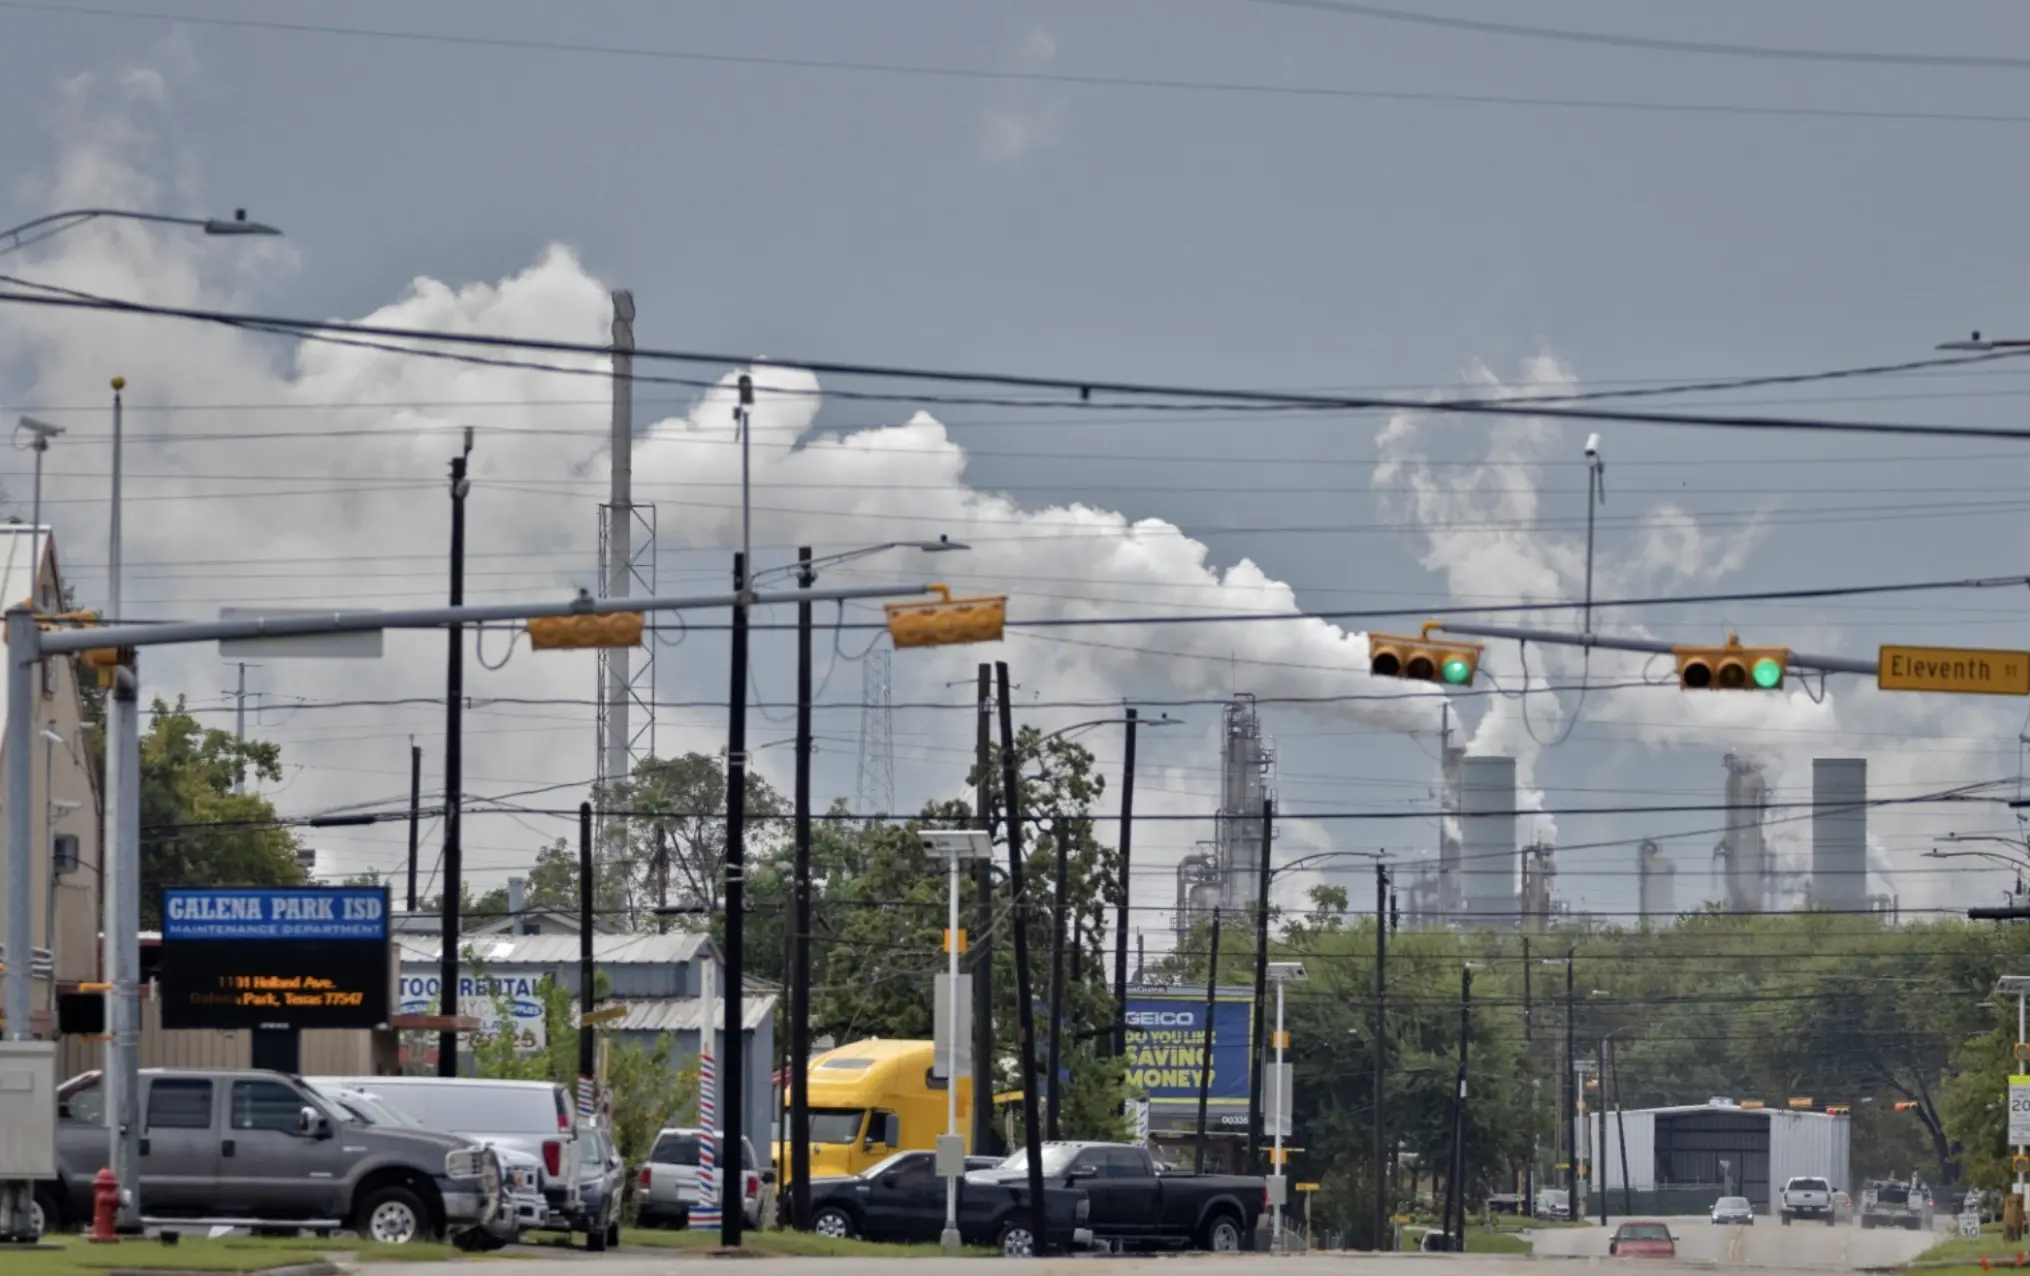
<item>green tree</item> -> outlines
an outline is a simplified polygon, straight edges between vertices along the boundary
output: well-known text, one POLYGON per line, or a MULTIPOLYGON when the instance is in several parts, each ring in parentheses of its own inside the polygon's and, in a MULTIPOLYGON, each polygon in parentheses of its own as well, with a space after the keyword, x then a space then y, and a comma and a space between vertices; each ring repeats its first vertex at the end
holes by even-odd
POLYGON ((142 923, 145 930, 160 927, 160 889, 179 886, 286 886, 303 884, 308 878, 296 860, 297 840, 289 830, 277 826, 273 805, 258 793, 233 791, 241 776, 272 781, 281 779, 280 747, 269 743, 236 740, 230 732, 204 727, 188 713, 180 697, 173 707, 159 699, 153 703, 149 728, 140 743, 142 923))
MULTIPOLYGON (((722 912, 727 790, 725 757, 694 752, 675 758, 646 758, 603 799, 626 815, 600 847, 602 881, 609 874, 636 929, 656 929, 650 910, 661 905, 690 910, 700 918, 722 912)), ((786 809, 782 798, 758 775, 749 771, 746 784, 747 856, 759 859, 771 840, 781 837, 777 825, 786 809)))

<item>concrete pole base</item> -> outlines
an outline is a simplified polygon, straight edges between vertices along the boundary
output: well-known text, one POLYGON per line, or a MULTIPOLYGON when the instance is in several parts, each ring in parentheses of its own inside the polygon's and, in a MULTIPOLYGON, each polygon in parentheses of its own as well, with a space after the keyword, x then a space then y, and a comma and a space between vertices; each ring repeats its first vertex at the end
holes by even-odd
POLYGON ((946 1227, 942 1232, 940 1238, 940 1247, 947 1251, 956 1251, 960 1248, 962 1243, 959 1231, 954 1227, 946 1227))

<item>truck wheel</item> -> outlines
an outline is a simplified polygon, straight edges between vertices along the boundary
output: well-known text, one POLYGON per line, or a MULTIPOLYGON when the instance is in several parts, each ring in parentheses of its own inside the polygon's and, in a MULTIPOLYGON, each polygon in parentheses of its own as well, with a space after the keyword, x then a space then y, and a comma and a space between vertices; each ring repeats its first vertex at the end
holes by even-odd
POLYGON ((592 1220, 586 1236, 586 1251, 595 1253, 604 1252, 608 1247, 608 1232, 604 1225, 598 1220, 592 1220))
POLYGON ((819 1211, 812 1223, 812 1231, 818 1235, 839 1239, 850 1239, 855 1235, 851 1219, 842 1209, 829 1207, 819 1211))
POLYGON ((1784 1226, 1789 1226, 1792 1222, 1792 1214, 1787 1211, 1781 1212, 1781 1221, 1784 1226))
POLYGON ((37 1240, 61 1229, 65 1220, 57 1198, 47 1185, 38 1185, 34 1188, 31 1204, 31 1225, 37 1240))
POLYGON ((1022 1224, 1011 1223, 1003 1227, 1000 1235, 998 1245, 1001 1256, 1018 1258, 1034 1256, 1035 1251, 1034 1238, 1028 1227, 1022 1224))
POLYGON ((429 1238, 431 1230, 429 1213, 421 1200, 409 1188, 390 1185, 373 1190, 356 1210, 355 1230, 363 1239, 373 1243, 398 1245, 429 1238))
POLYGON ((1207 1222, 1203 1238, 1202 1248, 1211 1252, 1239 1252, 1243 1245, 1240 1227, 1230 1214, 1220 1213, 1207 1222))

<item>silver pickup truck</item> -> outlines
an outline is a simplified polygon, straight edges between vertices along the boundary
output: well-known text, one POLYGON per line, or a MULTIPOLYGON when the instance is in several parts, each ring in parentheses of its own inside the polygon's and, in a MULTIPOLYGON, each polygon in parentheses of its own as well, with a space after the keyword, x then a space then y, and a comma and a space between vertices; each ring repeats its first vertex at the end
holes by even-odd
MULTIPOLYGON (((396 1244, 445 1237, 467 1247, 487 1248, 493 1233, 514 1223, 503 1209, 501 1170, 496 1154, 463 1138, 431 1131, 360 1125, 334 1113, 323 1098, 290 1076, 266 1071, 148 1069, 141 1072, 140 1205, 144 1219, 332 1231, 349 1228, 371 1241, 396 1244)), ((59 1087, 58 1183, 39 1188, 40 1204, 56 1226, 76 1226, 91 1218, 93 1178, 108 1161, 108 1135, 99 1073, 77 1076, 59 1087)))

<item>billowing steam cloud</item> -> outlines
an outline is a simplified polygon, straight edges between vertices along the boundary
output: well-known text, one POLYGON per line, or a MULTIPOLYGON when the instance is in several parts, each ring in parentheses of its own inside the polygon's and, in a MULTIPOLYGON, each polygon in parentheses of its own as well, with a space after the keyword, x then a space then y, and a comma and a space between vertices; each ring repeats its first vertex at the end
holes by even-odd
MULTIPOLYGON (((139 616, 204 615, 221 604, 409 606, 443 597, 444 469, 463 425, 474 425, 471 598, 551 598, 595 583, 596 505, 605 495, 606 382, 537 370, 478 366, 145 319, 3 307, 0 342, 21 360, 5 397, 72 427, 50 456, 45 502, 70 577, 89 606, 104 597, 107 377, 130 379, 126 610, 139 616)), ((816 430, 819 385, 803 372, 767 368, 756 374, 753 535, 761 567, 784 563, 795 544, 835 548, 946 535, 973 548, 935 563, 937 579, 1012 592, 1021 617, 1277 610, 1301 605, 1293 590, 1247 560, 1224 567, 1173 523, 1075 504, 1032 507, 969 485, 965 452, 930 414, 839 434, 816 430)), ((1246 652, 1245 689, 1261 695, 1380 694, 1311 711, 1388 734, 1434 731, 1436 694, 1368 678, 1365 636, 1317 620, 1279 624, 1105 627, 1010 639, 1005 653, 1046 700, 1116 700, 1125 693, 1220 696, 1230 690, 1229 653, 1246 652)), ((1531 418, 1480 424, 1488 470, 1437 471, 1424 460, 1431 420, 1403 416, 1380 430, 1377 497, 1456 598, 1574 599, 1584 551, 1568 539, 1467 527, 1535 516, 1542 459, 1569 446, 1558 427, 1531 418)), ((290 812, 405 799, 406 745, 413 733, 435 752, 442 715, 427 706, 287 711, 292 702, 442 695, 441 641, 397 634, 377 666, 302 661, 261 671, 276 706, 261 733, 282 743, 293 769, 275 797, 290 812)), ((484 795, 547 788, 541 806, 574 804, 593 767, 592 659, 519 651, 494 670, 468 661, 468 789, 484 795)), ((663 593, 719 589, 739 533, 739 458, 728 374, 638 436, 635 496, 657 506, 663 593)), ((38 281, 156 303, 242 304, 292 260, 280 246, 216 246, 107 223, 74 232, 11 268, 38 281)), ((139 72, 73 82, 63 98, 63 161, 33 198, 45 207, 162 205, 172 194, 150 173, 168 95, 159 76, 139 72)), ((426 328, 604 341, 609 295, 565 247, 549 247, 527 268, 497 283, 456 286, 422 278, 368 321, 426 328)), ((1938 726, 1940 710, 1863 694, 1846 719, 1832 701, 1717 696, 1660 710, 1656 693, 1594 692, 1583 701, 1585 719, 1628 728, 1651 746, 1738 747, 1737 727, 1938 726)), ((1598 577, 1602 596, 1650 592, 1711 573, 1754 543, 1753 527, 1714 547, 1662 510, 1598 577)), ((1473 750, 1516 755, 1530 787, 1576 699, 1533 696, 1468 709, 1473 750)), ((1205 813, 1215 802, 1216 733, 1203 729, 1144 772, 1143 811, 1205 813)), ((897 700, 954 700, 976 661, 1000 653, 974 649, 912 653, 895 661, 897 700)), ((568 824, 534 817, 468 827, 468 861, 483 873, 521 864, 568 824)), ((920 761, 903 758, 902 804, 961 787, 971 720, 955 713, 920 761)), ((217 710, 228 674, 210 648, 148 657, 146 684, 217 710)), ((713 703, 724 697, 722 665, 678 646, 662 652, 661 699, 713 703)), ((712 708, 668 708, 659 716, 659 752, 720 747, 725 718, 712 708)), ((1949 759, 1870 749, 1880 786, 1954 780, 1949 759)), ((394 863, 395 843, 367 835, 319 840, 327 872, 394 863)), ((1137 840, 1144 864, 1165 865, 1210 829, 1170 823, 1137 840)), ((835 583, 922 576, 927 561, 900 554, 827 575, 835 583)), ((1284 822, 1285 855, 1327 847, 1344 834, 1296 819, 1284 822)), ((1567 653, 1531 651, 1531 677, 1576 681, 1581 665, 1567 653)), ((1484 665, 1505 688, 1523 685, 1517 652, 1497 643, 1484 665)), ((1815 747, 1803 736, 1770 756, 1784 784, 1815 747)), ((1591 674, 1617 682, 1632 675, 1628 662, 1595 655, 1591 674)), ((1155 874, 1139 883, 1137 904, 1167 903, 1168 883, 1155 874)), ((1047 728, 1095 715, 1087 710, 1024 713, 1047 728)), ((1573 377, 1548 359, 1525 370, 1532 382, 1573 377)), ((490 666, 504 657, 497 635, 477 653, 490 666)), ((1640 617, 1598 616, 1602 627, 1639 625, 1640 617)), ((762 766, 786 769, 785 753, 762 751, 762 766)))

